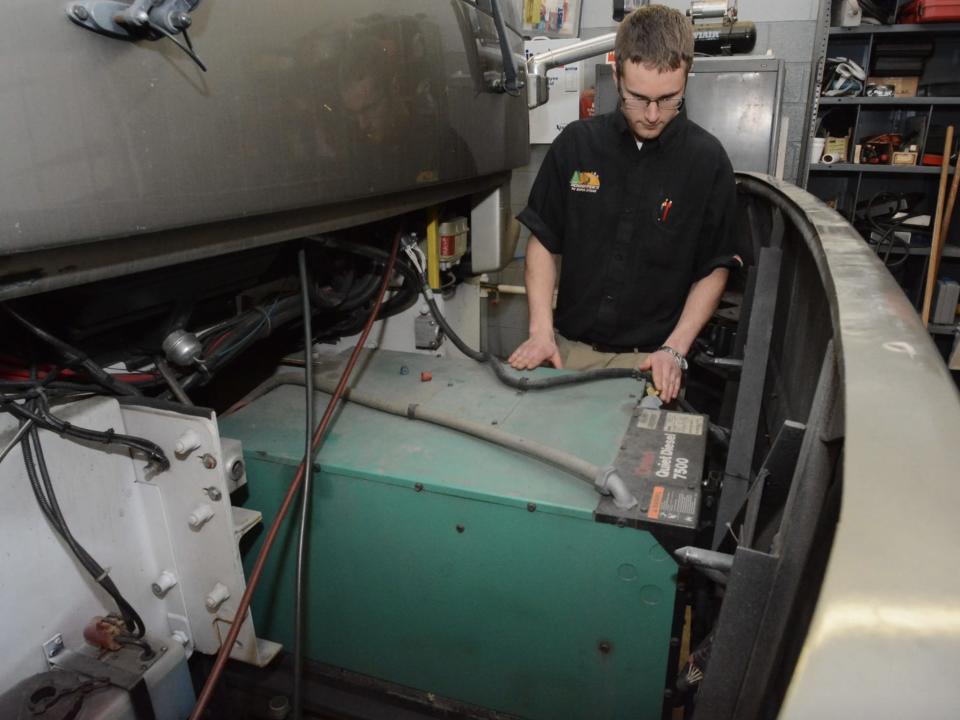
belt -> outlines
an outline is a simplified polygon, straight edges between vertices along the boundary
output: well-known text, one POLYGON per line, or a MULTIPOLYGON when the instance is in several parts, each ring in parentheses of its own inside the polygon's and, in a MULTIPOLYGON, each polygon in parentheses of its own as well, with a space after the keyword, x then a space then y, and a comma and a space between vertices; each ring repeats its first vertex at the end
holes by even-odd
POLYGON ((627 346, 611 345, 607 344, 586 342, 595 352, 606 353, 621 354, 647 352, 649 351, 637 347, 627 346))

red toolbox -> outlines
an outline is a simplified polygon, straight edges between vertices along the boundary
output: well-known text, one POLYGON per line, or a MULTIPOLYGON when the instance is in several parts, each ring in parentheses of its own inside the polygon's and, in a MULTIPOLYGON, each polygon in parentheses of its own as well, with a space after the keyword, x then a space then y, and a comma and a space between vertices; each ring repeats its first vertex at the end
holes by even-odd
POLYGON ((899 22, 907 23, 960 22, 960 0, 913 0, 900 9, 899 22))

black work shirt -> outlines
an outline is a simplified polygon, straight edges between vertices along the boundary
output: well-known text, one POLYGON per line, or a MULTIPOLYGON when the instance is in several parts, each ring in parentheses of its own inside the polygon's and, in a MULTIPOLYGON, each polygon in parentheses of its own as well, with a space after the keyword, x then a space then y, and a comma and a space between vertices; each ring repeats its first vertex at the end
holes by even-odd
POLYGON ((526 207, 517 217, 551 253, 563 255, 554 325, 568 339, 617 348, 651 351, 660 346, 676 326, 692 283, 720 267, 739 267, 734 235, 736 192, 732 166, 719 141, 680 112, 654 140, 645 140, 640 150, 621 111, 570 123, 552 144, 539 171, 526 207))

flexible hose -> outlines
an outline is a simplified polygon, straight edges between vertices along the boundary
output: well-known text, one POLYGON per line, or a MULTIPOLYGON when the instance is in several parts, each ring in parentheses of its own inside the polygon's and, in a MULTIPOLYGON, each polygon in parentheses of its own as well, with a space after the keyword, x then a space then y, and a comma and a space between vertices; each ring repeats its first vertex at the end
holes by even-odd
POLYGON ((304 331, 304 352, 306 372, 305 395, 305 459, 303 486, 300 499, 299 538, 298 536, 295 582, 294 652, 293 689, 293 714, 294 720, 302 718, 303 635, 305 585, 304 581, 309 513, 313 473, 311 442, 314 420, 312 374, 313 360, 310 286, 306 265, 306 252, 302 247, 298 253, 298 260, 304 331))
MULTIPOLYGON (((343 398, 372 409, 406 418, 419 420, 457 431, 529 456, 565 471, 592 485, 602 494, 611 494, 617 507, 627 509, 636 505, 637 501, 612 466, 601 467, 567 452, 482 424, 466 420, 457 416, 426 408, 414 403, 391 402, 353 388, 343 392, 343 398)), ((227 415, 245 406, 279 386, 287 384, 302 386, 307 382, 299 372, 283 372, 271 377, 226 411, 227 415)), ((318 388, 329 393, 331 388, 321 382, 318 388)))
POLYGON ((306 465, 310 463, 323 438, 361 351, 375 321, 392 274, 399 246, 400 236, 397 232, 374 307, 347 364, 313 436, 310 451, 302 460, 259 552, 226 638, 223 643, 189 720, 200 720, 210 700, 238 636, 251 601, 252 595, 260 580, 269 553, 274 543, 281 524, 303 480, 306 465))
MULTIPOLYGON (((433 318, 458 350, 469 358, 481 363, 488 363, 500 381, 509 387, 520 390, 541 390, 602 380, 626 378, 643 379, 652 383, 652 374, 626 368, 605 368, 531 380, 526 376, 512 374, 502 362, 491 354, 473 349, 460 338, 446 320, 437 306, 432 290, 425 275, 400 258, 397 262, 397 267, 408 281, 419 287, 433 318)), ((386 254, 380 249, 326 236, 313 236, 308 239, 323 245, 364 256, 373 259, 384 259, 386 254)))

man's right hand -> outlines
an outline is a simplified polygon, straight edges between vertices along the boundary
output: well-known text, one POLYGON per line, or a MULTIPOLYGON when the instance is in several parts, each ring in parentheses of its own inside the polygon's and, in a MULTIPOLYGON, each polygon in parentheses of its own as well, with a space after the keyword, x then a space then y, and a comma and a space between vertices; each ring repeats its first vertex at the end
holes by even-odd
POLYGON ((552 333, 548 336, 531 336, 514 351, 508 359, 508 363, 514 368, 519 370, 534 369, 540 366, 544 361, 548 361, 556 368, 562 368, 563 365, 555 339, 552 333))

